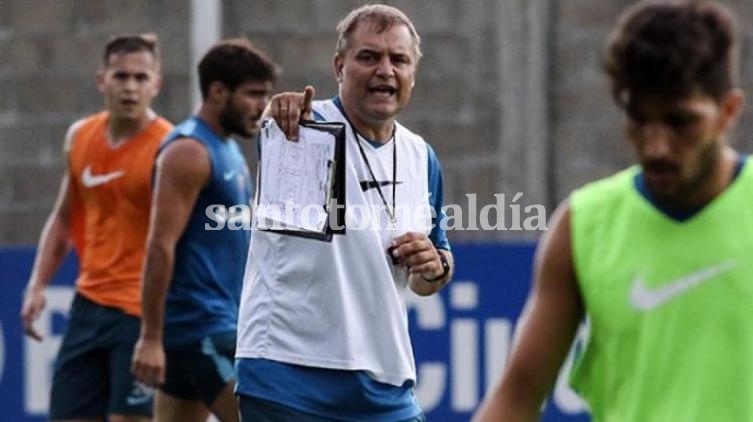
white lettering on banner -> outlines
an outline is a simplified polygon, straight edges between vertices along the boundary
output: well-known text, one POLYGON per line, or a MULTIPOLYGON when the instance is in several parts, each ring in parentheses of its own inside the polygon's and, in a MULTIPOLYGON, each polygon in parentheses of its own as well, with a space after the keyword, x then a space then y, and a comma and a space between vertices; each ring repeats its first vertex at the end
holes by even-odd
MULTIPOLYGON (((470 411, 474 409, 479 397, 479 381, 478 371, 479 351, 477 347, 479 342, 478 323, 475 319, 464 318, 453 321, 450 327, 451 357, 450 356, 452 381, 451 408, 458 411, 470 411)), ((478 307, 477 287, 474 283, 462 282, 452 285, 450 292, 450 305, 457 310, 472 310, 478 307)))
MULTIPOLYGON (((440 404, 445 399, 443 395, 449 382, 446 374, 451 373, 450 398, 451 411, 463 413, 472 412, 483 398, 479 391, 482 387, 487 390, 495 385, 505 366, 513 336, 513 323, 507 318, 491 318, 481 321, 470 317, 457 318, 447 321, 446 309, 441 296, 437 295, 420 298, 414 295, 407 295, 407 305, 416 312, 416 324, 419 329, 434 331, 449 328, 449 337, 450 356, 449 363, 439 362, 421 362, 417 368, 416 396, 425 412, 429 412, 440 404), (483 345, 484 349, 484 385, 480 383, 479 370, 480 351, 479 326, 482 322, 484 329, 483 345)), ((572 349, 560 373, 553 396, 553 402, 560 412, 567 414, 576 414, 585 411, 584 402, 568 387, 567 378, 573 361, 574 353, 572 349)), ((472 311, 478 308, 478 283, 458 280, 449 285, 449 303, 453 310, 472 311)), ((582 335, 579 331, 578 339, 582 339, 582 335)))
MULTIPOLYGON (((417 369, 419 381, 415 389, 416 395, 424 411, 428 411, 434 408, 441 402, 446 383, 446 364, 439 362, 423 362, 417 369)), ((415 310, 417 324, 419 328, 429 330, 440 330, 445 326, 446 320, 443 302, 441 296, 435 295, 420 298, 409 293, 406 297, 407 306, 415 310)))
POLYGON ((484 347, 485 357, 495 357, 488 360, 485 369, 485 389, 488 390, 494 386, 504 369, 509 349, 510 340, 512 337, 512 323, 506 319, 490 319, 485 322, 485 342, 484 347))
POLYGON ((479 395, 478 368, 478 323, 472 319, 462 318, 451 322, 450 330, 451 354, 450 358, 452 379, 451 390, 451 406, 453 410, 464 412, 473 410, 478 400, 479 395))
MULTIPOLYGON (((441 295, 420 298, 414 295, 407 295, 407 304, 415 313, 417 329, 435 331, 448 330, 449 362, 439 361, 421 361, 417 368, 418 380, 415 393, 425 412, 429 412, 447 400, 453 412, 466 413, 471 411, 479 404, 484 390, 492 388, 504 369, 513 336, 513 322, 506 318, 477 319, 472 316, 448 319, 446 306, 441 295), (483 385, 478 371, 483 367, 483 385), (483 327, 483 338, 480 339, 480 327, 483 327), (481 361, 481 346, 485 358, 481 361)), ((43 415, 47 413, 53 366, 63 335, 53 333, 53 317, 57 314, 67 315, 74 292, 74 286, 51 286, 47 292, 47 306, 35 323, 37 329, 44 338, 41 343, 25 337, 24 342, 24 408, 26 413, 32 415, 43 415)), ((561 413, 576 414, 585 411, 585 404, 567 385, 567 377, 575 352, 571 351, 560 373, 551 402, 561 413)), ((475 311, 478 307, 479 287, 475 281, 455 280, 449 287, 449 307, 457 311, 475 311)), ((3 330, 0 325, 0 378, 2 378, 5 351, 3 330)), ((582 327, 577 336, 581 340, 587 336, 587 330, 582 327)))
POLYGON ((29 414, 46 414, 48 409, 53 366, 59 348, 62 341, 62 334, 54 335, 52 330, 53 316, 58 313, 67 315, 74 293, 74 288, 70 286, 53 286, 48 288, 46 293, 47 301, 46 307, 35 322, 35 327, 39 333, 43 337, 43 341, 39 342, 28 337, 24 337, 25 352, 24 366, 25 370, 24 379, 24 409, 29 414))

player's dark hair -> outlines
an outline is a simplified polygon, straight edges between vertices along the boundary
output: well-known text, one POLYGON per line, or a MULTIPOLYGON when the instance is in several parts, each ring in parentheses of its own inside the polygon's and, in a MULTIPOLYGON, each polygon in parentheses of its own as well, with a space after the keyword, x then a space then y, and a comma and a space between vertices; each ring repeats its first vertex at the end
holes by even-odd
POLYGON ((159 63, 160 59, 158 44, 158 39, 157 34, 149 33, 143 34, 128 34, 112 36, 105 45, 103 56, 103 63, 106 68, 108 66, 110 57, 114 54, 133 53, 143 51, 150 53, 155 58, 155 63, 159 63))
POLYGON ((736 86, 739 76, 737 72, 738 58, 737 24, 734 16, 722 5, 705 1, 666 1, 644 1, 633 6, 622 15, 607 44, 604 68, 611 80, 613 96, 619 105, 625 107, 631 98, 645 94, 655 95, 671 99, 683 98, 698 92, 720 100, 728 90, 736 86))
POLYGON ((250 81, 269 82, 276 82, 280 69, 262 52, 253 45, 248 39, 242 38, 224 40, 215 45, 204 55, 198 66, 200 89, 203 98, 207 97, 210 85, 214 82, 219 81, 232 91, 242 84, 250 81))

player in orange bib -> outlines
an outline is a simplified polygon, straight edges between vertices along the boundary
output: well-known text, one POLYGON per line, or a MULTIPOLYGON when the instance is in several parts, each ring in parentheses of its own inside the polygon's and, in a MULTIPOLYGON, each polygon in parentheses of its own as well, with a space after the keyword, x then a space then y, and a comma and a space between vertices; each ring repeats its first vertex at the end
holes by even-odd
POLYGON ((154 115, 142 130, 121 144, 114 146, 107 138, 108 126, 113 119, 110 112, 101 112, 82 121, 72 139, 69 155, 69 175, 74 208, 84 211, 73 215, 77 224, 81 224, 80 239, 76 238, 81 260, 81 269, 77 284, 78 292, 95 303, 116 308, 130 315, 140 316, 140 283, 145 241, 149 218, 148 202, 151 197, 151 175, 157 148, 161 140, 171 129, 170 123, 154 115))
POLYGON ((159 56, 156 37, 152 35, 126 35, 112 38, 105 47, 102 69, 97 73, 97 85, 105 100, 105 110, 75 122, 66 135, 64 151, 67 157, 68 168, 62 180, 58 198, 41 236, 32 274, 26 290, 21 315, 25 333, 38 341, 42 338, 32 325, 45 306, 44 291, 73 243, 79 256, 80 273, 76 283, 76 291, 62 345, 55 365, 49 415, 51 420, 101 420, 105 417, 114 422, 150 420, 152 412, 152 392, 133 378, 129 370, 132 350, 139 333, 141 293, 140 279, 149 219, 152 169, 160 142, 172 129, 172 125, 151 110, 150 106, 161 85, 159 56))

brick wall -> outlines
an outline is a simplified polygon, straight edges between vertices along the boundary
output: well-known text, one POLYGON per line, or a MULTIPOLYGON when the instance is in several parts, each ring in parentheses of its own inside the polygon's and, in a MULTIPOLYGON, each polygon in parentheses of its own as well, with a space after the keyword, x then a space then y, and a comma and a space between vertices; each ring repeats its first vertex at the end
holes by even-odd
MULTIPOLYGON (((420 65, 413 100, 400 120, 432 143, 444 166, 446 203, 463 205, 467 221, 469 194, 476 194, 477 210, 495 201, 494 194, 504 193, 509 204, 515 194, 522 191, 521 205, 544 204, 549 212, 568 192, 586 181, 607 175, 631 162, 632 156, 622 135, 620 115, 612 103, 599 64, 603 42, 619 11, 631 1, 621 0, 403 0, 390 2, 411 15, 423 39, 424 58, 420 65)), ((154 31, 160 36, 163 48, 165 83, 155 107, 159 112, 175 122, 190 112, 189 2, 161 0, 100 1, 92 0, 0 0, 0 209, 0 244, 34 244, 54 200, 62 168, 61 143, 67 125, 79 116, 99 110, 102 101, 93 84, 104 40, 112 33, 154 31)), ((337 20, 360 2, 351 0, 224 0, 223 4, 224 36, 247 35, 284 67, 279 89, 300 89, 306 82, 316 85, 320 99, 337 92, 331 66, 337 20)), ((738 13, 743 33, 743 88, 753 96, 753 11, 748 0, 727 1, 738 13)), ((454 231, 452 240, 533 239, 539 231, 454 231)), ((747 108, 734 139, 741 151, 753 151, 753 107, 747 108)))
MULTIPOLYGON (((633 155, 622 133, 621 116, 611 100, 606 79, 600 72, 601 49, 616 17, 624 6, 634 2, 628 1, 613 1, 569 0, 552 3, 553 15, 557 17, 552 30, 553 66, 550 73, 551 87, 551 106, 552 144, 555 149, 553 189, 558 198, 564 198, 570 190, 593 178, 605 176, 632 162, 633 155)), ((753 93, 753 11, 750 1, 739 0, 725 2, 737 12, 741 34, 743 51, 742 68, 742 85, 751 100, 753 93)), ((753 109, 749 102, 732 140, 738 149, 747 153, 753 152, 753 138, 749 135, 753 129, 753 109)))
POLYGON ((181 2, 146 0, 130 0, 126 3, 113 1, 33 0, 2 0, 0 6, 0 125, 0 244, 31 244, 35 242, 54 201, 63 169, 62 142, 67 126, 81 116, 98 111, 102 106, 102 98, 95 87, 95 73, 100 64, 102 47, 111 33, 155 31, 160 37, 165 54, 164 67, 166 84, 154 108, 173 120, 187 113, 188 48, 186 43, 188 10, 181 2))

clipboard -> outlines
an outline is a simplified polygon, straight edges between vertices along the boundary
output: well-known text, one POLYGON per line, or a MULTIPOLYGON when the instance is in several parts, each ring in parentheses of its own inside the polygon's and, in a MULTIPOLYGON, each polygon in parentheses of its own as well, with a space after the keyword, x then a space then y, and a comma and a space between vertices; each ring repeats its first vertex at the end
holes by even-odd
POLYGON ((345 189, 346 153, 345 149, 346 131, 345 124, 340 122, 300 121, 299 141, 288 141, 274 120, 268 120, 263 125, 257 140, 259 144, 259 161, 257 173, 253 230, 307 238, 320 241, 331 242, 334 235, 345 234, 345 189))

